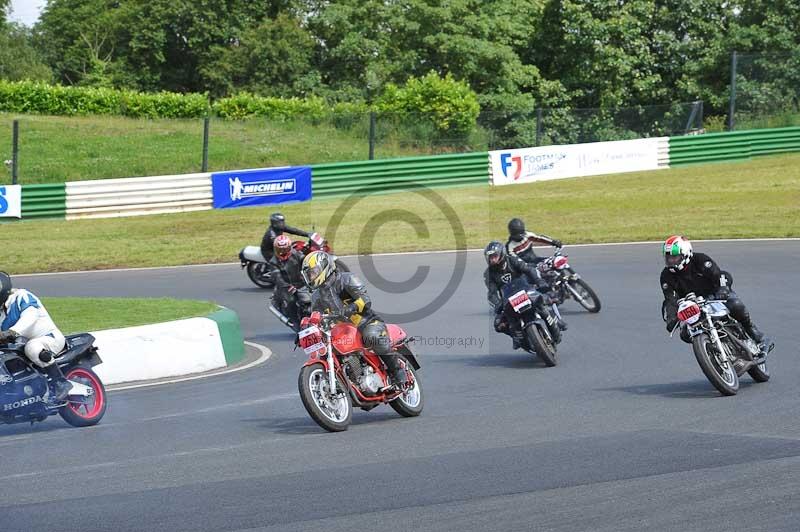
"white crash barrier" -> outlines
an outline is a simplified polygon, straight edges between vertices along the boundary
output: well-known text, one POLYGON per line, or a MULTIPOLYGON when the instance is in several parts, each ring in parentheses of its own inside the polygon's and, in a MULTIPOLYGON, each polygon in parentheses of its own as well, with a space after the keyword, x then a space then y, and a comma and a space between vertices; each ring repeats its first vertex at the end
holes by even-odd
POLYGON ((99 355, 103 363, 93 368, 105 384, 147 380, 198 373, 226 366, 226 360, 219 329, 217 323, 211 319, 199 317, 150 325, 92 332, 96 339, 95 345, 99 348, 99 355))
POLYGON ((493 151, 489 152, 491 185, 507 185, 565 178, 668 168, 669 160, 669 137, 653 138, 566 145, 560 145, 493 151))
POLYGON ((84 181, 66 183, 66 219, 95 218, 102 218, 205 210, 212 209, 211 173, 198 173, 193 174, 84 181))

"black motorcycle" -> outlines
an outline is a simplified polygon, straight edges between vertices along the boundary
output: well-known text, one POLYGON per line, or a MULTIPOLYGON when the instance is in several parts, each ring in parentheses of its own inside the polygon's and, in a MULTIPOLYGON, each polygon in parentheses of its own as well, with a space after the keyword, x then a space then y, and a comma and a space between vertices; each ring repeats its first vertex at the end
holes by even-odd
POLYGON ((94 426, 101 420, 106 410, 107 400, 105 388, 92 368, 102 362, 94 345, 95 338, 90 334, 80 334, 67 337, 66 349, 58 354, 55 360, 72 387, 64 401, 54 401, 49 378, 24 355, 24 343, 18 342, 0 347, 0 423, 11 424, 15 423, 43 421, 49 416, 58 414, 69 424, 78 427, 94 426))
POLYGON ((596 313, 600 311, 601 305, 599 298, 594 291, 569 264, 567 256, 563 252, 563 248, 559 248, 552 256, 545 259, 537 264, 537 268, 546 282, 551 286, 552 291, 551 296, 555 298, 557 304, 560 305, 569 298, 575 299, 584 309, 591 313, 596 313))
MULTIPOLYGON (((678 301, 677 320, 673 333, 681 327, 685 328, 684 339, 691 342, 696 360, 710 383, 722 394, 728 396, 736 394, 739 388, 739 378, 746 372, 757 382, 768 382, 770 375, 767 365, 767 355, 775 345, 771 342, 761 346, 747 335, 741 324, 732 317, 724 301, 709 299, 690 293, 678 301)), ((665 321, 670 317, 664 314, 665 321)), ((662 313, 666 309, 662 304, 662 313)))
POLYGON ((299 333, 302 318, 311 314, 311 295, 308 289, 303 287, 290 294, 286 287, 276 291, 270 299, 269 311, 279 319, 283 324, 299 333))
MULTIPOLYGON (((512 334, 520 334, 517 338, 522 348, 542 359, 546 366, 551 367, 557 365, 557 344, 559 340, 554 334, 553 330, 557 330, 557 323, 549 324, 539 310, 546 303, 545 296, 532 288, 524 277, 518 277, 513 279, 503 287, 503 311, 512 334)), ((555 316, 559 317, 556 305, 552 304, 555 316)))

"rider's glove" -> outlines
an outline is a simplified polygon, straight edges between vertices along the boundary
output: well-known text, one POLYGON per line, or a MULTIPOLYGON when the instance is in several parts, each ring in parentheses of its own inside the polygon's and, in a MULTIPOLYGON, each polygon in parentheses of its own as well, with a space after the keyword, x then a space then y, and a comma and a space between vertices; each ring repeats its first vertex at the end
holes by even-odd
POLYGON ((10 330, 0 332, 0 344, 7 344, 15 341, 18 335, 14 330, 10 330))
POLYGON ((344 309, 344 316, 348 318, 353 315, 357 313, 358 313, 358 308, 355 303, 349 303, 344 309))
POLYGON ((287 289, 287 290, 289 294, 293 294, 298 290, 296 286, 292 285, 289 285, 287 289))
POLYGON ((563 246, 562 242, 559 240, 553 240, 551 245, 557 248, 562 248, 563 246))
POLYGON ((675 317, 666 321, 666 330, 671 333, 675 327, 678 321, 675 317))
POLYGON ((727 287, 720 287, 716 293, 716 297, 721 300, 727 300, 730 296, 730 289, 727 287))

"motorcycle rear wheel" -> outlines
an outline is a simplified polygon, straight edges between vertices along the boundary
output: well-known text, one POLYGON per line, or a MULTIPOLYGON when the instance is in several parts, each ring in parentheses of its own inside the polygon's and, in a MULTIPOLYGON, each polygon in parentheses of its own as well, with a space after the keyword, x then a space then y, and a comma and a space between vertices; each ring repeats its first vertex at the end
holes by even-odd
POLYGON ((106 392, 104 386, 99 378, 91 368, 79 365, 68 370, 65 375, 66 379, 74 381, 87 386, 93 390, 93 394, 89 397, 77 396, 67 396, 67 405, 59 409, 59 415, 69 424, 76 427, 84 427, 96 425, 104 416, 107 406, 106 392))
POLYGON ((600 311, 601 305, 599 298, 591 287, 582 279, 568 281, 570 289, 570 295, 586 310, 591 313, 596 313, 600 311))
POLYGON ((312 419, 324 429, 330 432, 339 432, 347 430, 352 420, 352 401, 345 385, 337 378, 337 391, 341 395, 332 397, 327 389, 328 375, 324 366, 320 362, 303 367, 299 375, 298 386, 301 399, 306 410, 312 419))
POLYGON ((525 330, 526 337, 530 346, 547 367, 553 367, 557 365, 557 354, 555 346, 541 334, 536 324, 532 323, 525 330))
POLYGON ((693 350, 698 363, 709 382, 722 394, 726 396, 736 395, 739 388, 739 380, 735 370, 729 361, 726 368, 719 363, 715 354, 717 350, 712 340, 709 335, 704 333, 696 336, 692 340, 693 350))
POLYGON ((350 270, 348 266, 340 259, 336 259, 335 262, 336 267, 337 271, 344 272, 350 272, 350 270))
POLYGON ((758 365, 754 366, 748 370, 748 373, 755 382, 762 383, 769 381, 770 375, 767 365, 766 361, 758 365))
POLYGON ((405 369, 413 378, 414 382, 414 386, 405 393, 388 404, 399 414, 404 417, 415 417, 420 415, 424 407, 424 399, 422 386, 417 373, 409 362, 405 358, 401 356, 405 364, 405 369))
POLYGON ((248 277, 257 287, 269 289, 274 288, 274 282, 271 281, 271 277, 266 270, 269 266, 265 263, 255 262, 249 262, 246 268, 248 277))

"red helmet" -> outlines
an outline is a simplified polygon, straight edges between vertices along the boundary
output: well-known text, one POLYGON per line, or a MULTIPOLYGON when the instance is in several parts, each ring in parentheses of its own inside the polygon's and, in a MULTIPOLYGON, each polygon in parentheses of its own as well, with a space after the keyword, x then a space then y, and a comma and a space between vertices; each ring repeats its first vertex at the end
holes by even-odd
POLYGON ((284 261, 288 260, 291 255, 292 245, 292 241, 288 236, 284 235, 280 235, 275 238, 274 243, 274 251, 279 260, 284 261))

